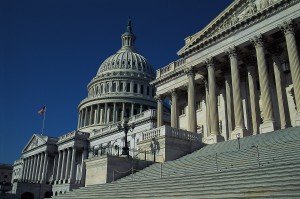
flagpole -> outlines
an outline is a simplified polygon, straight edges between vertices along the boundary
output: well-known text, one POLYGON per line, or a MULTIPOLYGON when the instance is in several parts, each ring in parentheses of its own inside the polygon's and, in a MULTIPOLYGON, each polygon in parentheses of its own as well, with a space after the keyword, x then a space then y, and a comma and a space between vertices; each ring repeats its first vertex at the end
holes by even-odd
MULTIPOLYGON (((46 112, 45 110, 43 113, 44 118, 43 116, 43 120, 42 129, 41 135, 43 135, 44 127, 45 120, 46 112)), ((46 106, 45 105, 45 107, 46 107, 46 106)))

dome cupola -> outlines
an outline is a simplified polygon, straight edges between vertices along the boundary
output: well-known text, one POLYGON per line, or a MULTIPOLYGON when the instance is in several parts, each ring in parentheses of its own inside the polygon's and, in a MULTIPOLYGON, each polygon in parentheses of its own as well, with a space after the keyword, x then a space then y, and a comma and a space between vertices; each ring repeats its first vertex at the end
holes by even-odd
POLYGON ((146 59, 135 50, 135 45, 136 37, 133 33, 131 20, 129 18, 126 30, 121 36, 122 42, 122 46, 117 52, 106 59, 100 66, 96 75, 87 86, 88 92, 88 97, 81 101, 78 107, 79 111, 78 129, 82 129, 86 132, 105 127, 109 124, 120 122, 124 119, 124 116, 131 117, 135 115, 142 114, 143 111, 156 108, 156 101, 154 100, 155 90, 154 86, 149 84, 155 77, 154 69, 146 59))

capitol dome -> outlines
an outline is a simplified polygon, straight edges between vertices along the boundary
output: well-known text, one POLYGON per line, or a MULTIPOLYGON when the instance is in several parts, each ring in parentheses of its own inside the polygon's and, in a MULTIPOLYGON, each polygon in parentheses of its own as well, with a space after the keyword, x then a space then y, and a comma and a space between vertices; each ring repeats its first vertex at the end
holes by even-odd
POLYGON ((86 131, 94 130, 106 126, 111 123, 115 123, 123 120, 125 116, 130 117, 141 113, 146 110, 156 108, 156 101, 154 100, 155 90, 154 86, 149 84, 155 77, 154 70, 146 58, 139 54, 135 49, 134 45, 136 38, 132 31, 131 22, 129 19, 126 31, 121 37, 122 39, 122 47, 117 52, 106 59, 100 66, 96 75, 87 86, 88 92, 88 97, 83 100, 79 105, 79 114, 78 129, 83 129, 86 131))

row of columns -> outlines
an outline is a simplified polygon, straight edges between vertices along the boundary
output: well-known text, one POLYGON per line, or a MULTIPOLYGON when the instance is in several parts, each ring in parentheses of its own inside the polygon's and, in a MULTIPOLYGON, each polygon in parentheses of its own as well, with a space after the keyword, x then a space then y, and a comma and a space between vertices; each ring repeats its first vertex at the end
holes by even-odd
MULTIPOLYGON (((101 104, 94 105, 87 107, 83 108, 79 113, 78 122, 78 128, 95 124, 103 124, 111 122, 115 123, 116 122, 124 119, 126 109, 129 109, 129 116, 131 117, 133 116, 135 111, 133 111, 137 108, 137 104, 133 103, 132 102, 129 106, 129 103, 120 103, 114 102, 112 107, 109 103, 104 103, 104 106, 101 106, 101 104), (117 110, 117 108, 120 108, 121 106, 122 110, 120 114, 117 110), (121 114, 121 116, 118 115, 121 114)), ((145 105, 139 104, 138 111, 140 113, 144 112, 145 105)))
POLYGON ((47 174, 48 160, 48 154, 47 152, 43 152, 28 157, 23 159, 23 168, 21 180, 28 182, 45 182, 47 174))
POLYGON ((100 94, 115 92, 125 92, 138 93, 147 96, 153 95, 153 88, 150 86, 146 84, 138 83, 131 81, 132 82, 122 81, 114 81, 112 82, 106 82, 99 85, 97 85, 93 86, 90 90, 90 95, 94 96, 100 94), (136 86, 136 91, 135 89, 136 86))
MULTIPOLYGON (((231 73, 231 81, 229 76, 225 76, 227 114, 230 128, 234 126, 232 130, 232 136, 239 134, 242 136, 248 134, 248 133, 245 127, 241 94, 237 49, 234 46, 225 51, 230 61, 231 73)), ((263 110, 263 123, 260 128, 261 133, 275 130, 275 124, 271 99, 271 93, 269 85, 268 73, 265 55, 265 52, 263 38, 261 34, 250 39, 250 42, 255 46, 259 81, 260 84, 261 98, 263 110)), ((295 96, 297 114, 296 119, 296 125, 300 125, 300 74, 299 53, 298 55, 292 20, 279 25, 280 29, 284 32, 286 40, 290 66, 295 96)), ((217 102, 216 81, 213 57, 204 60, 207 67, 208 90, 206 87, 207 100, 209 111, 207 117, 209 121, 208 124, 210 135, 214 136, 219 135, 219 127, 217 102)), ((259 125, 258 112, 258 106, 257 102, 258 96, 257 90, 255 85, 256 81, 254 73, 254 63, 253 61, 247 66, 248 72, 248 78, 250 95, 251 113, 253 133, 257 134, 259 125)), ((194 73, 191 67, 187 69, 188 82, 188 131, 196 132, 195 90, 194 73)), ((283 92, 279 62, 274 55, 274 71, 276 87, 279 103, 279 111, 281 119, 281 126, 285 126, 286 122, 282 98, 283 92)), ((172 99, 171 116, 171 126, 178 129, 178 116, 177 95, 173 89, 171 92, 172 99)), ((162 126, 162 97, 157 95, 158 103, 157 127, 162 126)))
POLYGON ((57 183, 62 183, 66 182, 70 183, 73 178, 74 180, 75 170, 76 165, 75 162, 77 150, 75 147, 70 147, 58 151, 58 153, 55 158, 54 162, 53 173, 53 180, 57 183))

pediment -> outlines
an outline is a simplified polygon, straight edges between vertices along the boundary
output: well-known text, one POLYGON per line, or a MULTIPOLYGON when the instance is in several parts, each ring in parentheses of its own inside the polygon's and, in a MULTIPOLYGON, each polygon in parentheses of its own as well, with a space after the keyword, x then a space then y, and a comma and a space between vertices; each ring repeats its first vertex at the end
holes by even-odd
POLYGON ((186 38, 185 39, 185 43, 184 47, 180 49, 177 53, 180 56, 186 51, 195 46, 213 37, 219 33, 225 31, 242 22, 250 19, 251 17, 259 12, 264 10, 272 6, 278 2, 283 0, 236 0, 231 4, 221 13, 203 29, 195 34, 186 38))
POLYGON ((35 134, 34 134, 26 145, 24 149, 23 148, 23 153, 27 151, 31 150, 47 143, 47 141, 46 136, 42 136, 35 134))

